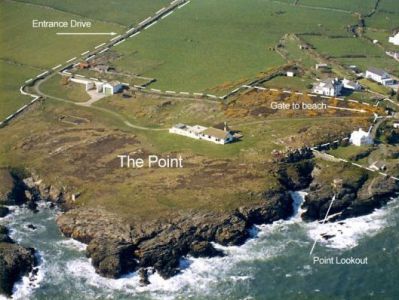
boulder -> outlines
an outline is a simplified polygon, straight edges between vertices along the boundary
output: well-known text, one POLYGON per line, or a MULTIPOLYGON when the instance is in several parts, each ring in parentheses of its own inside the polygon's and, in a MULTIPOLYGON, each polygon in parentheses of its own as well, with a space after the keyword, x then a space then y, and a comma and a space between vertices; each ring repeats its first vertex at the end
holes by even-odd
POLYGON ((98 239, 93 239, 86 248, 86 255, 92 259, 92 263, 98 273, 104 277, 113 278, 117 278, 126 273, 135 271, 137 264, 134 255, 134 245, 116 240, 98 239))
POLYGON ((7 207, 0 205, 0 218, 4 217, 9 213, 9 209, 7 207))
POLYGON ((27 274, 32 270, 36 263, 34 254, 35 252, 33 248, 26 248, 19 245, 15 243, 8 237, 6 228, 2 226, 0 228, 0 236, 2 236, 0 243, 0 293, 7 296, 11 296, 14 283, 21 279, 21 277, 27 274))

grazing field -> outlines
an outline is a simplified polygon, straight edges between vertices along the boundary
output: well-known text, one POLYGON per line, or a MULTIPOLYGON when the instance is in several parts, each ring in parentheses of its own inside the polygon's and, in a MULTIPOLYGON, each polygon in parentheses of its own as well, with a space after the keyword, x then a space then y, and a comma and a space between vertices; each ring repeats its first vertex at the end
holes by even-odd
POLYGON ((293 90, 302 91, 309 89, 309 85, 313 83, 313 81, 308 78, 292 77, 278 76, 264 83, 263 86, 270 88, 287 89, 293 90))
POLYGON ((116 1, 98 0, 87 0, 83 1, 79 0, 66 0, 62 1, 46 0, 16 0, 19 2, 24 2, 44 6, 80 16, 86 18, 119 24, 125 26, 135 25, 144 19, 152 15, 161 8, 170 4, 171 0, 120 0, 116 1))
POLYGON ((364 71, 371 66, 385 69, 395 74, 399 73, 399 65, 386 55, 383 49, 363 39, 357 38, 332 38, 320 36, 302 36, 305 40, 314 46, 316 51, 327 57, 332 58, 344 65, 356 65, 364 71))
POLYGON ((135 37, 114 48, 124 57, 114 63, 120 68, 158 79, 154 86, 161 89, 174 89, 180 91, 205 91, 217 93, 227 86, 233 87, 239 83, 255 77, 263 72, 286 63, 273 49, 283 35, 289 32, 299 33, 312 32, 329 35, 334 34, 349 36, 346 30, 346 25, 354 22, 355 18, 350 14, 340 12, 319 10, 316 12, 312 9, 304 7, 296 7, 282 3, 258 0, 252 1, 250 6, 247 1, 239 0, 205 0, 201 1, 193 1, 167 18, 135 37))
POLYGON ((327 0, 299 0, 298 3, 300 5, 306 5, 315 7, 333 9, 342 10, 350 12, 355 12, 366 13, 371 12, 374 7, 377 0, 337 0, 333 1, 327 0))
POLYGON ((20 65, 0 60, 0 80, 2 87, 0 94, 0 121, 2 121, 9 115, 14 112, 25 104, 32 100, 30 97, 24 96, 20 94, 19 88, 27 78, 29 78, 38 73, 38 70, 34 68, 20 65))
POLYGON ((397 0, 381 0, 377 10, 375 14, 370 18, 366 19, 366 24, 368 27, 372 27, 381 29, 385 29, 391 31, 399 27, 399 6, 397 0))
MULTIPOLYGON (((2 1, 0 4, 1 18, 0 25, 1 23, 0 58, 7 60, 14 61, 36 67, 46 69, 62 63, 71 58, 77 56, 82 52, 94 48, 98 43, 106 41, 109 37, 99 36, 92 36, 88 37, 76 36, 57 36, 56 32, 66 30, 54 29, 56 28, 48 29, 32 28, 32 19, 45 20, 51 20, 68 21, 77 17, 69 14, 21 3, 2 1)), ((94 22, 90 31, 97 32, 119 32, 124 28, 115 25, 101 22, 94 22)))
POLYGON ((60 75, 56 75, 45 82, 41 85, 41 89, 47 94, 60 98, 71 100, 77 102, 85 102, 90 100, 90 96, 85 90, 85 85, 71 82, 67 83, 60 75))

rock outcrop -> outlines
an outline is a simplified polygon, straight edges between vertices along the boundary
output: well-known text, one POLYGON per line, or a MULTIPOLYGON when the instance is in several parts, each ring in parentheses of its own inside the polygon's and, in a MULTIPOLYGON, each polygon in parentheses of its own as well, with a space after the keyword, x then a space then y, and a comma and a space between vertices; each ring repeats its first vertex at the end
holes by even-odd
POLYGON ((29 273, 34 267, 36 263, 35 258, 34 252, 35 252, 33 248, 26 248, 14 243, 8 235, 7 229, 3 226, 0 225, 0 293, 7 296, 11 296, 14 284, 23 276, 29 273))
MULTIPOLYGON (((270 191, 270 198, 266 198, 256 207, 243 207, 231 213, 209 213, 197 212, 181 214, 166 220, 141 223, 125 224, 115 215, 100 209, 73 209, 60 216, 56 220, 63 234, 88 244, 86 255, 91 258, 96 271, 103 276, 116 278, 125 273, 139 269, 154 268, 163 278, 168 278, 180 272, 180 259, 187 254, 196 257, 209 257, 223 255, 221 251, 215 249, 211 242, 215 242, 224 245, 241 245, 249 237, 248 230, 253 224, 268 223, 280 219, 289 217, 292 211, 292 201, 287 193, 271 195, 270 191)), ((147 281, 144 277, 143 282, 147 281)), ((142 271, 140 273, 147 274, 142 271)))
POLYGON ((313 180, 309 188, 309 192, 305 200, 304 206, 306 210, 302 217, 307 221, 320 220, 324 218, 333 197, 335 196, 335 200, 331 208, 329 215, 336 215, 330 220, 339 220, 368 214, 387 203, 399 190, 399 183, 391 178, 386 177, 375 174, 360 169, 354 172, 350 166, 344 165, 335 166, 329 163, 327 171, 326 166, 317 166, 313 172, 313 180))

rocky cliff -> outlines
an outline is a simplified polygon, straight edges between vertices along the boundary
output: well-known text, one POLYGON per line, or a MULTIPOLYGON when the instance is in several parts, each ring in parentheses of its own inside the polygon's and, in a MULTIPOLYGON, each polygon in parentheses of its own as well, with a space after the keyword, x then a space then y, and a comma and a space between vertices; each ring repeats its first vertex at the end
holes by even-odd
POLYGON ((8 232, 6 227, 0 225, 0 293, 7 296, 11 296, 14 284, 23 276, 27 274, 32 271, 36 263, 34 253, 35 252, 33 248, 26 248, 17 244, 8 236, 8 232))

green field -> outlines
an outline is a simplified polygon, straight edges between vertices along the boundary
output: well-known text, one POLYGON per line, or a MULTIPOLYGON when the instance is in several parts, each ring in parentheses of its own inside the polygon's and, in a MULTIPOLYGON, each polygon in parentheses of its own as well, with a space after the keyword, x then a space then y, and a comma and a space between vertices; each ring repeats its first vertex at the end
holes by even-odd
POLYGON ((316 51, 327 57, 332 58, 343 65, 356 65, 364 71, 370 67, 374 67, 383 68, 394 74, 398 74, 399 70, 398 64, 394 63, 394 60, 388 57, 385 53, 383 49, 364 39, 356 38, 332 38, 320 36, 304 36, 305 40, 314 46, 316 51))
POLYGON ((296 7, 282 3, 259 0, 252 1, 250 6, 246 0, 204 0, 192 2, 136 37, 125 42, 114 49, 125 57, 115 62, 119 68, 135 72, 158 79, 154 86, 161 89, 174 89, 180 91, 208 91, 216 93, 226 87, 232 88, 239 83, 256 77, 259 73, 284 64, 283 58, 272 49, 284 34, 291 32, 299 33, 314 32, 327 35, 331 34, 348 35, 345 29, 345 24, 351 24, 355 19, 349 14, 341 12, 318 10, 316 14, 312 8, 296 7))
POLYGON ((67 84, 62 84, 62 77, 59 75, 55 75, 57 76, 52 77, 43 83, 40 87, 47 94, 60 98, 71 100, 77 102, 85 102, 90 100, 90 96, 85 90, 85 85, 71 82, 67 84))
POLYGON ((307 90, 309 85, 313 83, 313 81, 307 78, 294 77, 278 76, 264 83, 263 86, 270 88, 272 88, 287 89, 300 91, 307 90))
MULTIPOLYGON (((2 1, 0 2, 1 20, 1 28, 0 57, 5 60, 14 61, 36 67, 46 69, 62 63, 71 58, 77 56, 81 53, 87 50, 92 50, 97 44, 108 40, 108 37, 100 36, 92 36, 88 37, 76 36, 57 36, 55 32, 64 31, 66 30, 54 29, 32 28, 32 19, 45 20, 51 20, 68 21, 77 17, 73 15, 26 4, 2 1)), ((97 32, 111 32, 109 31, 121 32, 123 27, 111 24, 100 22, 94 22, 90 31, 97 32)))
POLYGON ((371 12, 377 0, 337 0, 333 1, 327 0, 299 0, 298 3, 300 5, 306 5, 316 7, 335 9, 348 11, 349 12, 355 12, 366 13, 371 12))
MULTIPOLYGON (((30 1, 50 6, 61 10, 55 10, 48 7, 21 2, 6 1, 2 0, 0 4, 0 78, 3 85, 0 94, 0 120, 31 100, 32 98, 20 95, 19 90, 20 86, 27 80, 58 64, 65 64, 66 60, 79 55, 86 50, 91 50, 98 44, 109 40, 108 36, 73 37, 58 36, 54 33, 63 30, 49 29, 32 29, 32 19, 68 21, 72 19, 82 20, 85 13, 90 11, 94 14, 87 16, 92 17, 95 13, 106 21, 118 20, 124 14, 128 26, 127 18, 131 18, 133 23, 153 13, 169 1, 146 1, 135 0, 133 5, 127 6, 130 10, 122 9, 115 15, 114 4, 103 0, 102 5, 98 5, 100 1, 30 1), (61 11, 65 9, 71 13, 61 11)), ((126 28, 125 26, 94 20, 89 32, 123 32, 126 28)))
POLYGON ((2 85, 2 89, 0 93, 0 122, 9 115, 17 110, 22 106, 32 100, 30 97, 24 96, 19 91, 20 87, 28 77, 29 78, 38 73, 38 70, 34 68, 7 62, 0 60, 0 78, 2 85))
POLYGON ((46 0, 16 0, 19 2, 24 2, 44 6, 80 16, 91 19, 115 23, 125 26, 135 25, 144 19, 152 15, 161 8, 170 4, 171 0, 120 0, 116 1, 98 0, 87 0, 83 1, 79 0, 66 0, 62 1, 46 0))

